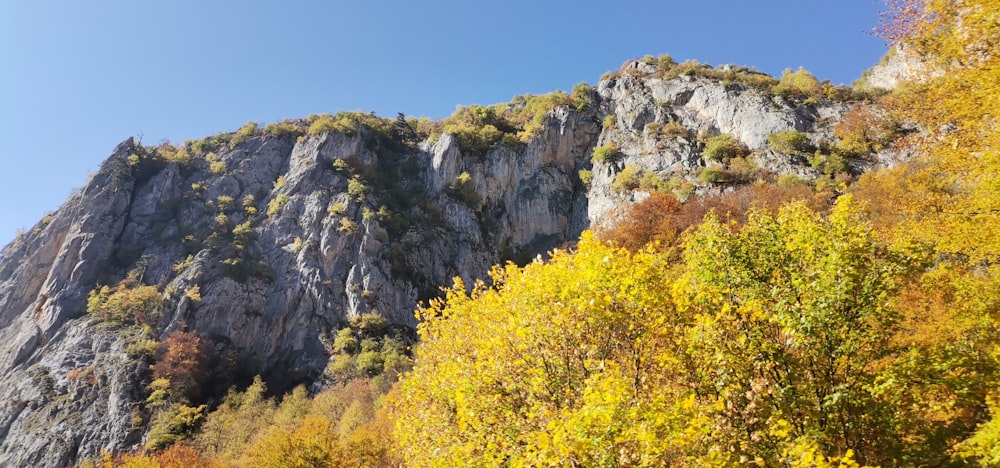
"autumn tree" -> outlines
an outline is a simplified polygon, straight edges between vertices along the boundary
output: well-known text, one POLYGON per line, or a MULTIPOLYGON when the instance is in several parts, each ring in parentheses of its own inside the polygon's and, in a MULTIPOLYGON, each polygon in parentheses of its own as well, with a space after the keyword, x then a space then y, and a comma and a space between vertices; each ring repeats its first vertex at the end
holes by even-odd
POLYGON ((417 312, 423 320, 418 330, 422 340, 413 372, 403 381, 396 403, 396 435, 408 464, 413 466, 568 465, 643 464, 681 450, 662 438, 674 418, 672 393, 661 384, 673 376, 667 358, 657 359, 657 350, 667 349, 676 329, 669 321, 676 320, 667 289, 672 273, 661 257, 647 250, 634 254, 603 244, 585 233, 576 252, 555 251, 548 265, 538 262, 519 268, 512 264, 492 270, 492 287, 478 282, 469 293, 459 279, 444 298, 417 312))
POLYGON ((208 415, 201 431, 195 439, 195 445, 205 452, 223 459, 238 460, 248 444, 258 432, 262 431, 270 425, 276 408, 275 402, 265 397, 266 386, 258 375, 245 391, 239 393, 232 391, 225 397, 221 405, 214 411, 208 415))
POLYGON ((879 242, 848 197, 841 199, 827 219, 798 204, 787 205, 775 216, 753 210, 745 227, 737 231, 710 216, 684 243, 685 272, 674 288, 679 308, 698 318, 688 332, 686 353, 693 365, 688 376, 706 416, 714 421, 705 441, 709 451, 729 456, 727 463, 736 463, 741 457, 774 466, 791 443, 816 442, 824 453, 846 454, 848 449, 867 461, 890 462, 897 440, 888 421, 893 409, 871 389, 878 377, 877 363, 895 354, 889 340, 898 329, 898 318, 887 300, 907 263, 879 242))
POLYGON ((632 251, 638 250, 655 241, 661 242, 665 246, 671 244, 679 234, 673 215, 682 208, 675 196, 652 191, 647 198, 628 208, 624 217, 614 223, 614 227, 610 229, 603 229, 600 233, 600 237, 632 251))
POLYGON ((88 313, 102 321, 117 325, 155 325, 159 319, 162 306, 163 298, 157 287, 145 285, 133 278, 126 278, 113 287, 98 285, 88 294, 87 307, 88 313))
POLYGON ((331 422, 323 418, 310 416, 305 418, 292 432, 280 427, 270 428, 248 448, 244 466, 266 468, 302 468, 343 466, 340 461, 344 458, 331 422))
POLYGON ((160 345, 160 357, 152 367, 154 379, 168 379, 172 392, 186 398, 190 402, 199 401, 202 395, 201 387, 205 384, 208 374, 209 356, 205 345, 197 334, 192 331, 188 332, 176 330, 169 334, 160 345))
POLYGON ((858 105, 848 111, 834 128, 834 136, 839 139, 837 149, 849 155, 864 155, 885 149, 896 138, 899 132, 898 124, 882 112, 866 105, 858 105))
POLYGON ((773 214, 784 204, 795 201, 804 201, 811 210, 824 213, 832 205, 833 193, 813 191, 807 184, 797 184, 786 187, 760 182, 739 187, 721 194, 693 196, 682 204, 673 195, 651 192, 647 198, 627 208, 619 219, 613 219, 595 226, 594 230, 598 237, 633 251, 639 250, 652 242, 659 242, 657 249, 665 249, 679 243, 682 233, 689 228, 699 225, 708 213, 713 213, 725 222, 733 222, 739 225, 744 224, 751 209, 765 210, 773 214))

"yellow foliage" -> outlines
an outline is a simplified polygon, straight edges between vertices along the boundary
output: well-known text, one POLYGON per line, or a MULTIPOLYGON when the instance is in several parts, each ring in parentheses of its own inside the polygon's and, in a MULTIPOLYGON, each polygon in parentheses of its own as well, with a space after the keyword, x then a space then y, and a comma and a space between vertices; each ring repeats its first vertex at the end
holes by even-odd
POLYGON ((200 293, 200 285, 195 285, 185 290, 185 296, 189 299, 195 302, 199 302, 203 299, 200 293))
POLYGON ((99 285, 89 293, 87 303, 87 312, 103 321, 121 325, 138 324, 154 324, 159 318, 163 299, 158 289, 154 286, 144 285, 133 279, 125 279, 112 289, 103 285, 99 285))
POLYGON ((891 198, 882 202, 885 211, 898 212, 906 217, 895 227, 896 234, 933 245, 940 253, 967 256, 970 262, 995 261, 1000 257, 1000 110, 1000 70, 996 48, 1000 40, 1000 0, 930 0, 920 2, 896 1, 903 17, 899 21, 909 21, 901 41, 940 71, 902 90, 889 103, 897 114, 920 125, 925 132, 910 139, 923 156, 914 163, 888 174, 875 175, 870 182, 889 185, 891 198), (904 182, 888 180, 905 174, 908 180, 904 182))
POLYGON ((790 94, 810 96, 819 94, 822 90, 820 83, 810 72, 800 67, 798 70, 793 72, 791 69, 785 69, 782 74, 778 83, 773 88, 773 92, 780 95, 790 94))
POLYGON ((675 377, 675 368, 663 365, 674 329, 669 323, 676 319, 665 284, 672 275, 663 258, 650 251, 631 253, 604 245, 585 233, 575 254, 556 250, 548 264, 532 263, 522 269, 510 264, 492 270, 493 288, 477 282, 470 295, 459 278, 444 298, 417 312, 424 321, 417 329, 424 342, 418 350, 417 365, 404 381, 395 403, 396 435, 408 463, 414 466, 492 465, 501 462, 529 466, 631 460, 630 447, 644 443, 630 440, 629 432, 644 428, 647 442, 664 450, 657 437, 670 432, 671 418, 650 409, 654 401, 670 401, 671 392, 660 384, 675 377), (611 420, 617 424, 601 428, 602 422, 611 420), (648 421, 641 418, 660 415, 648 421))
POLYGON ((277 427, 269 429, 248 449, 242 465, 248 467, 271 468, 306 468, 343 466, 342 461, 345 457, 340 447, 331 422, 320 417, 308 416, 302 420, 301 424, 292 431, 277 427))

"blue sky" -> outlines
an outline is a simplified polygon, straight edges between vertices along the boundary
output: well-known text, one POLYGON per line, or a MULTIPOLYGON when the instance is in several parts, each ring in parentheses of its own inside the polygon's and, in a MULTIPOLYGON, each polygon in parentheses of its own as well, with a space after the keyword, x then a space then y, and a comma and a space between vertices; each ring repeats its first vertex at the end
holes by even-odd
POLYGON ((885 54, 884 41, 865 34, 875 23, 878 0, 719 0, 639 2, 634 0, 557 2, 551 1, 273 1, 173 0, 169 1, 103 0, 92 2, 38 0, 0 0, 0 245, 12 240, 18 228, 29 228, 48 211, 56 209, 74 189, 84 184, 117 143, 135 134, 151 145, 166 139, 175 142, 234 130, 247 121, 269 122, 316 113, 356 110, 443 118, 459 104, 504 102, 517 94, 567 90, 580 81, 592 83, 630 58, 668 53, 678 60, 694 59, 715 65, 727 63, 752 66, 777 76, 783 69, 804 67, 821 79, 848 84, 885 54))

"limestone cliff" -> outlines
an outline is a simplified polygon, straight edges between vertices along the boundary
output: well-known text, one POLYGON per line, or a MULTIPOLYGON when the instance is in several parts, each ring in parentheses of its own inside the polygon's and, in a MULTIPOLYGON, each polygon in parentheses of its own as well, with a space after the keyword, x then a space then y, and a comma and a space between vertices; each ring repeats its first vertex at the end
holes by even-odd
MULTIPOLYGON (((101 324, 86 313, 88 293, 100 284, 112 285, 128 275, 161 289, 164 303, 151 332, 158 340, 180 327, 196 332, 243 375, 261 374, 277 386, 319 380, 327 364, 330 334, 350 316, 376 310, 398 324, 414 326, 413 308, 456 277, 482 278, 491 265, 510 259, 528 259, 576 239, 582 231, 644 194, 611 189, 615 177, 628 165, 685 183, 695 191, 725 190, 725 185, 698 183, 704 135, 732 134, 749 149, 757 167, 774 175, 795 174, 807 178, 818 174, 799 157, 768 148, 768 134, 786 130, 804 131, 812 141, 831 139, 833 126, 852 104, 826 101, 807 103, 752 87, 691 74, 660 79, 637 60, 590 91, 592 104, 578 109, 564 106, 547 111, 540 131, 526 143, 496 143, 483 154, 465 152, 453 134, 416 142, 365 127, 301 137, 257 134, 211 147, 211 156, 168 162, 139 158, 151 150, 130 139, 118 145, 97 174, 52 215, 0 252, 0 414, 0 466, 64 466, 102 451, 126 451, 141 443, 145 434, 143 401, 149 381, 148 363, 129 352, 141 331, 101 324), (614 142, 619 157, 592 164, 593 149, 614 142), (462 196, 456 185, 464 172, 478 200, 462 196), (686 129, 683 135, 662 135, 653 130, 671 122, 686 129), (593 170, 589 186, 580 181, 580 171, 593 170)), ((878 159, 853 161, 852 171, 864 170, 878 159)))

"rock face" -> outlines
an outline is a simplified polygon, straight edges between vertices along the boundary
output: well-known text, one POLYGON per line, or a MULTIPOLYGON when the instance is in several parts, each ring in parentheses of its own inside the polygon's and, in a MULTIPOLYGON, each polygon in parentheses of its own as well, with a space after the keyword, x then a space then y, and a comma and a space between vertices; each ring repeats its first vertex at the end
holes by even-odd
POLYGON ((750 149, 758 167, 779 174, 816 175, 793 157, 767 149, 768 134, 792 129, 806 132, 813 141, 831 137, 833 125, 849 106, 831 103, 808 105, 770 96, 763 91, 689 75, 666 80, 628 73, 602 81, 592 93, 593 104, 582 110, 560 106, 548 112, 539 135, 523 145, 494 145, 483 155, 466 154, 452 135, 408 145, 382 139, 369 128, 299 137, 253 136, 186 163, 136 163, 135 154, 144 152, 132 138, 118 145, 99 173, 50 217, 0 252, 0 397, 0 466, 64 466, 105 451, 132 450, 146 436, 141 405, 149 380, 148 363, 129 349, 140 339, 137 329, 100 324, 86 313, 88 293, 100 284, 112 285, 128 275, 163 292, 163 308, 151 331, 158 340, 177 329, 192 330, 210 344, 215 354, 230 357, 240 372, 284 384, 319 380, 327 364, 330 336, 349 317, 376 310, 396 324, 415 326, 414 307, 456 277, 483 278, 491 265, 510 259, 528 259, 576 239, 581 232, 644 194, 611 189, 616 176, 628 165, 702 190, 720 190, 697 183, 696 174, 704 165, 698 135, 731 134, 750 149), (614 159, 591 164, 593 148, 613 142, 621 154, 614 159), (465 172, 479 200, 463 197, 455 184, 465 172), (687 135, 665 135, 651 130, 673 121, 684 127, 687 135), (593 170, 589 187, 580 181, 580 170, 593 170), (601 125, 611 115, 615 125, 601 125))
POLYGON ((865 86, 880 90, 892 90, 902 81, 918 81, 936 75, 934 71, 913 52, 901 46, 896 46, 889 50, 880 62, 865 72, 861 78, 865 86))

